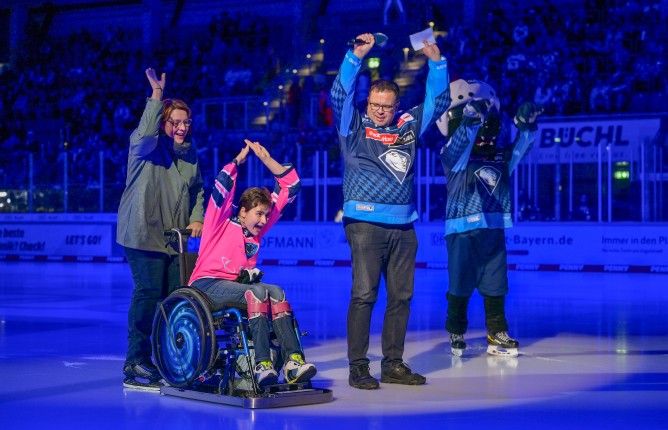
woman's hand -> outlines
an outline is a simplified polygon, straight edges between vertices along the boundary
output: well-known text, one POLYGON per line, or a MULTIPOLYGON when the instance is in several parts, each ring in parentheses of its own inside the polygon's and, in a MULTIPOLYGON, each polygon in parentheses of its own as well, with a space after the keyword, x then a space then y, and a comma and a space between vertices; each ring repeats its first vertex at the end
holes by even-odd
POLYGON ((194 238, 198 238, 201 237, 202 233, 203 224, 200 222, 194 222, 190 224, 185 228, 191 230, 191 234, 190 236, 194 238))
POLYGON ((161 99, 164 91, 166 80, 166 74, 164 73, 161 74, 161 78, 159 80, 154 69, 152 68, 147 68, 145 73, 152 88, 153 94, 153 99, 155 96, 159 96, 158 99, 161 99))

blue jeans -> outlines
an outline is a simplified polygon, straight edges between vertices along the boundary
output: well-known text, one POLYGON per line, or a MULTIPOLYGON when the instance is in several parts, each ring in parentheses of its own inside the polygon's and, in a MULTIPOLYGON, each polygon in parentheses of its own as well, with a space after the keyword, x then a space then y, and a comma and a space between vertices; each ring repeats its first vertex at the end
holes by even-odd
MULTIPOLYGON (((264 283, 244 284, 229 280, 213 278, 203 278, 195 281, 191 285, 204 293, 212 303, 219 306, 229 302, 246 304, 245 292, 251 290, 256 297, 263 298, 267 292, 269 297, 279 301, 285 301, 285 291, 278 286, 264 283)), ((255 363, 265 360, 271 361, 270 346, 270 329, 268 317, 256 317, 249 320, 249 324, 255 352, 255 363)), ((286 316, 272 320, 272 325, 281 348, 282 353, 285 359, 292 353, 302 353, 295 331, 292 316, 286 316)))
POLYGON ((138 250, 125 247, 124 249, 135 284, 128 313, 128 346, 125 365, 133 365, 139 363, 150 362, 152 351, 150 339, 152 328, 152 324, 156 308, 159 302, 181 285, 180 278, 178 256, 171 256, 165 253, 138 250))
POLYGON ((403 361, 404 345, 414 288, 414 274, 417 249, 417 238, 413 224, 401 225, 391 225, 360 222, 345 218, 344 223, 345 233, 350 247, 353 266, 353 282, 347 320, 348 357, 350 366, 368 365, 370 361, 367 357, 372 311, 377 300, 381 276, 386 280, 387 301, 381 339, 383 357, 381 363, 383 370, 403 361))

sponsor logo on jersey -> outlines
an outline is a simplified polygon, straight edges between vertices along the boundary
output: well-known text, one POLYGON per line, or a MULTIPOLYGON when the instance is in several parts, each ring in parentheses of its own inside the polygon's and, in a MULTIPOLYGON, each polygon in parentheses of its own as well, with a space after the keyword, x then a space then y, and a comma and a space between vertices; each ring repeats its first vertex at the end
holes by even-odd
POLYGON ((362 61, 353 56, 346 54, 346 59, 352 64, 356 66, 358 66, 360 63, 362 61))
POLYGON ((397 145, 407 145, 415 143, 416 140, 414 132, 411 130, 406 133, 400 136, 397 142, 397 145))
POLYGON ((500 181, 501 176, 501 172, 495 168, 491 166, 484 166, 474 172, 475 175, 478 179, 483 185, 491 196, 498 185, 500 181))
POLYGON ((385 166, 393 175, 401 184, 405 180, 407 173, 411 165, 411 157, 409 153, 395 149, 391 149, 382 154, 378 157, 385 166))
POLYGON ((404 124, 409 122, 414 121, 414 117, 409 113, 407 112, 400 116, 400 117, 397 124, 400 129, 404 124))
MULTIPOLYGON (((499 150, 493 155, 475 154, 472 152, 469 157, 469 160, 475 162, 479 162, 483 161, 495 163, 500 163, 505 162, 507 158, 503 152, 499 150)), ((449 140, 448 144, 451 142, 449 140)))
POLYGON ((367 127, 366 130, 366 138, 374 140, 379 141, 385 145, 392 145, 396 142, 399 137, 399 134, 387 133, 381 133, 377 130, 373 128, 367 127))
POLYGON ((360 211, 369 212, 373 212, 374 210, 374 205, 362 204, 358 203, 357 205, 356 203, 356 210, 360 211))

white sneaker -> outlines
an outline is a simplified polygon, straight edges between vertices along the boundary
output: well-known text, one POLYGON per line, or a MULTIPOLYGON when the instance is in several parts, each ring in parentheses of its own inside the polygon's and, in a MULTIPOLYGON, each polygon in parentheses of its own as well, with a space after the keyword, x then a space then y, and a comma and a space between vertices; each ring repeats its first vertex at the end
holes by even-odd
POLYGON ((267 386, 277 384, 278 380, 278 373, 274 369, 272 363, 269 361, 262 361, 256 364, 254 371, 256 380, 260 388, 263 388, 267 386))
POLYGON ((309 381, 317 372, 317 371, 314 365, 307 362, 306 364, 301 354, 292 353, 283 368, 285 383, 301 383, 309 381))

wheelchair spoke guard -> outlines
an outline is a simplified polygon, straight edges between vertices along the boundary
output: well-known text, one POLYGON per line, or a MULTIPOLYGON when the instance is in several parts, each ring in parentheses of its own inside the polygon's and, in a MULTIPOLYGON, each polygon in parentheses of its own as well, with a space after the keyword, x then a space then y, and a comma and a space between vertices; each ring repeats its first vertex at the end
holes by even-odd
POLYGON ((199 376, 210 368, 215 357, 217 346, 210 312, 206 310, 206 305, 197 294, 188 289, 183 288, 177 290, 164 300, 156 312, 153 325, 153 354, 159 371, 167 383, 174 387, 183 388, 192 386, 199 376))

